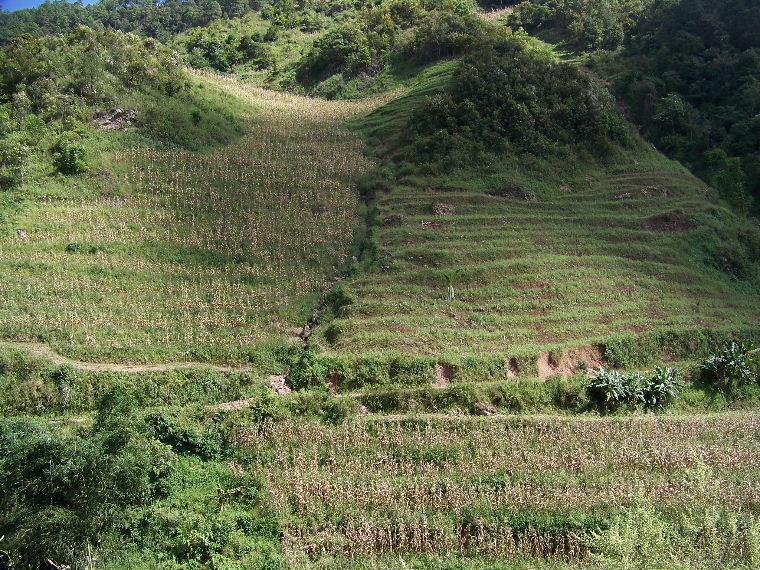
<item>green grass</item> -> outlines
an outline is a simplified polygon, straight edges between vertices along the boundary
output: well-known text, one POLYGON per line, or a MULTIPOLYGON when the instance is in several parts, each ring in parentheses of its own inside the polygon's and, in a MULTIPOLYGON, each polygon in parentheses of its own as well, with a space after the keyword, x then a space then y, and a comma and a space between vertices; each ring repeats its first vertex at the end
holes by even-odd
MULTIPOLYGON (((330 339, 320 336, 319 345, 331 354, 401 352, 447 359, 468 356, 517 356, 608 341, 621 335, 712 329, 734 331, 757 328, 760 317, 756 276, 734 279, 723 258, 741 240, 742 224, 716 199, 714 192, 684 169, 638 140, 630 150, 620 151, 596 161, 569 153, 541 158, 525 154, 504 156, 489 163, 444 174, 428 173, 403 163, 395 168, 395 182, 377 196, 376 240, 379 248, 379 270, 359 275, 345 285, 353 300, 331 324, 330 339), (448 279, 452 280, 457 299, 447 301, 448 279)), ((378 109, 358 124, 370 146, 385 156, 397 156, 401 134, 411 110, 426 96, 442 88, 455 63, 430 68, 407 94, 378 109)))

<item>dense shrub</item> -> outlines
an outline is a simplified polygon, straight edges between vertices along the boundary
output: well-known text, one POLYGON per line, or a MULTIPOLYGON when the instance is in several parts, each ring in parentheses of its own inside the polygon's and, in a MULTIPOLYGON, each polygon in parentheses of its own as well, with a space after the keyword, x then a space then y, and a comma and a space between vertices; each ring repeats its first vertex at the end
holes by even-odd
POLYGON ((627 375, 616 371, 601 369, 596 376, 587 385, 586 390, 588 398, 597 408, 601 413, 614 412, 625 406, 636 406, 640 401, 640 375, 627 375))
POLYGON ((586 393, 589 400, 601 413, 611 413, 626 407, 633 409, 640 407, 649 411, 662 411, 675 401, 682 389, 682 385, 679 379, 679 371, 674 368, 656 368, 649 376, 637 372, 626 374, 616 371, 601 369, 595 378, 590 380, 586 387, 586 393))
POLYGON ((646 8, 653 4, 655 0, 530 0, 518 4, 515 10, 507 19, 510 26, 523 27, 532 32, 547 28, 555 28, 565 35, 578 47, 585 50, 606 49, 613 49, 622 44, 626 34, 636 22, 646 8))
POLYGON ((86 153, 84 145, 79 142, 76 136, 68 133, 59 138, 53 146, 51 150, 53 155, 53 163, 56 169, 61 173, 67 175, 74 175, 87 171, 86 153))
POLYGON ((12 137, 0 138, 0 190, 12 189, 20 185, 23 180, 29 148, 22 142, 12 137))
POLYGON ((760 4, 755 0, 727 0, 720 2, 705 0, 679 0, 654 3, 631 32, 624 49, 613 57, 602 59, 600 69, 614 81, 617 89, 629 106, 634 119, 658 148, 687 165, 709 183, 717 188, 734 207, 745 211, 750 207, 749 196, 760 197, 760 117, 760 91, 756 82, 760 73, 760 4))
MULTIPOLYGON (((20 38, 0 50, 0 103, 23 100, 23 112, 36 114, 47 120, 78 116, 89 119, 88 112, 84 105, 112 105, 126 90, 141 89, 155 89, 170 95, 185 88, 186 78, 171 52, 153 40, 147 40, 133 35, 110 31, 97 31, 82 27, 65 36, 33 37, 20 38)), ((16 113, 20 112, 18 103, 16 113)))
POLYGON ((340 86, 325 80, 338 74, 342 83, 362 75, 375 76, 391 62, 425 64, 464 53, 483 35, 485 27, 475 13, 475 5, 467 0, 429 0, 425 2, 414 0, 390 0, 363 9, 357 16, 331 29, 317 40, 299 62, 296 75, 299 82, 310 87, 320 84, 319 91, 323 93, 335 93, 340 86))
POLYGON ((266 69, 274 63, 274 58, 270 44, 261 33, 249 33, 244 29, 227 27, 224 23, 220 24, 191 30, 176 40, 175 45, 186 54, 186 60, 192 67, 203 68, 210 68, 220 71, 229 71, 233 66, 243 63, 250 63, 257 68, 266 69))
POLYGON ((757 350, 750 343, 730 342, 721 351, 708 358, 701 366, 703 379, 714 385, 719 390, 730 395, 746 385, 760 382, 760 361, 757 350))
POLYGON ((101 0, 90 5, 61 1, 45 2, 36 8, 7 13, 0 11, 0 46, 24 35, 44 35, 65 34, 80 25, 109 28, 126 32, 132 32, 165 40, 170 36, 196 26, 204 26, 223 17, 233 18, 238 17, 260 6, 259 0, 144 0, 137 2, 125 2, 121 0, 101 0))
POLYGON ((666 368, 658 367, 654 371, 640 386, 641 394, 641 399, 644 409, 653 411, 657 411, 665 409, 675 401, 679 395, 683 387, 679 379, 679 371, 675 368, 666 368))
POLYGON ((477 42, 484 32, 484 26, 481 19, 475 13, 460 13, 444 11, 436 11, 428 14, 414 30, 410 38, 403 46, 400 52, 400 57, 421 64, 437 61, 441 59, 463 54, 477 42))
POLYGON ((509 148, 524 152, 545 153, 570 145, 581 145, 595 152, 609 151, 613 143, 626 143, 628 131, 609 94, 573 66, 557 62, 527 51, 518 40, 496 37, 482 43, 465 58, 444 92, 430 98, 414 112, 408 123, 408 142, 417 159, 424 162, 450 160, 452 156, 460 156, 467 160, 478 153, 504 152, 509 148))
POLYGON ((51 559, 59 563, 85 562, 88 545, 97 546, 107 532, 123 522, 127 508, 146 504, 151 498, 156 481, 165 474, 168 465, 166 455, 143 435, 127 414, 118 422, 108 422, 109 415, 100 415, 92 436, 68 435, 44 422, 24 419, 11 419, 0 421, 0 536, 4 535, 3 548, 8 550, 21 567, 43 567, 44 560, 51 559))
POLYGON ((300 63, 297 72, 297 79, 304 84, 311 84, 321 81, 334 74, 340 72, 347 76, 355 76, 362 72, 369 71, 376 56, 373 51, 366 33, 357 23, 347 23, 330 31, 316 41, 311 49, 300 63))

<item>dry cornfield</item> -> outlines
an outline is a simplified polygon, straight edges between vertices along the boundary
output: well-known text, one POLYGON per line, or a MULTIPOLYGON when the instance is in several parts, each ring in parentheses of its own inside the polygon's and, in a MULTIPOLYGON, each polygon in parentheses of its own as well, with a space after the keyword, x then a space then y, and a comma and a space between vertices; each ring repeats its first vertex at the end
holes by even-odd
POLYGON ((4 295, 0 301, 0 335, 19 340, 42 340, 70 356, 86 359, 141 361, 193 360, 240 361, 264 343, 287 340, 289 330, 304 324, 316 296, 322 294, 348 262, 358 223, 358 197, 353 184, 371 165, 363 155, 362 143, 342 122, 371 105, 333 103, 250 88, 220 77, 206 76, 207 89, 222 88, 247 101, 246 134, 238 141, 217 150, 200 152, 142 147, 114 152, 115 170, 125 173, 114 185, 131 190, 98 197, 42 201, 31 206, 19 222, 30 237, 21 243, 15 236, 2 237, 4 295))
MULTIPOLYGON (((273 507, 284 524, 285 548, 293 555, 362 557, 387 553, 462 555, 473 552, 486 557, 530 556, 579 560, 589 556, 589 545, 580 528, 538 528, 521 523, 520 513, 541 513, 562 518, 604 516, 623 511, 642 499, 666 509, 685 511, 696 505, 718 505, 740 512, 757 513, 760 507, 760 421, 754 413, 738 413, 697 417, 642 417, 593 420, 547 417, 361 419, 337 427, 302 421, 279 423, 262 432, 241 430, 237 439, 251 451, 258 471, 266 475, 273 507)), ((751 537, 745 536, 735 547, 748 549, 751 537)))

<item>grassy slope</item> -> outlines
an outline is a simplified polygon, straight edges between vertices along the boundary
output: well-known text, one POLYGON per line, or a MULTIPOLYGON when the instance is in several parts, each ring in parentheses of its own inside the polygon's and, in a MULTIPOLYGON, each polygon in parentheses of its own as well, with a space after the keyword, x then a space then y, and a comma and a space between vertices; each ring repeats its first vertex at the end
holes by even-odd
MULTIPOLYGON (((576 156, 553 159, 507 157, 484 168, 458 171, 446 176, 402 175, 389 193, 379 196, 378 233, 383 271, 358 276, 348 287, 355 300, 331 326, 340 331, 334 344, 322 339, 322 346, 335 353, 398 351, 442 357, 485 354, 513 356, 606 340, 627 333, 708 328, 735 330, 757 326, 760 315, 757 292, 751 283, 734 281, 716 267, 715 251, 721 247, 732 215, 715 199, 711 190, 681 167, 640 142, 634 149, 599 164, 576 156), (498 194, 516 184, 535 193, 535 202, 498 194), (447 275, 452 276, 457 298, 453 303, 446 301, 447 275)), ((445 64, 428 71, 410 93, 373 112, 360 125, 370 144, 386 154, 393 146, 411 109, 421 97, 442 87, 453 64, 445 64)))
MULTIPOLYGON (((184 450, 166 486, 170 491, 149 509, 150 533, 137 530, 125 559, 120 549, 105 559, 107 568, 203 567, 211 556, 233 567, 278 568, 274 563, 253 561, 263 544, 241 534, 241 525, 256 529, 261 512, 239 495, 260 476, 271 495, 261 494, 282 528, 269 533, 283 544, 283 568, 513 569, 520 568, 693 568, 742 567, 730 561, 737 548, 751 549, 751 532, 758 532, 758 421, 754 413, 672 417, 581 418, 412 416, 355 418, 339 426, 300 417, 314 415, 341 423, 338 400, 319 392, 284 397, 295 418, 258 425, 257 415, 277 407, 270 397, 229 415, 198 406, 256 394, 254 376, 193 373, 134 375, 78 374, 66 369, 51 370, 47 385, 35 375, 35 365, 17 357, 18 364, 2 361, 3 407, 9 414, 55 411, 88 416, 100 391, 113 384, 135 393, 141 407, 185 406, 199 426, 215 431, 225 424, 226 453, 207 462, 184 450), (628 524, 620 537, 607 529, 620 519, 628 524), (332 411, 324 415, 312 402, 326 402, 332 411)), ((272 94, 214 78, 219 87, 246 100, 249 134, 228 147, 200 153, 148 150, 124 153, 114 170, 130 182, 128 200, 119 181, 106 193, 94 183, 72 200, 72 183, 60 181, 55 201, 32 193, 5 228, 2 240, 6 322, 14 336, 40 338, 74 356, 148 360, 192 358, 241 359, 240 338, 256 332, 281 338, 305 316, 303 288, 278 309, 274 293, 302 285, 319 287, 348 246, 347 233, 313 233, 308 224, 334 214, 347 224, 358 205, 345 180, 367 167, 355 138, 334 126, 372 104, 332 104, 272 94), (73 314, 74 338, 66 337, 51 316, 73 314), (316 251, 315 242, 324 247, 315 259, 325 273, 317 276, 302 253, 316 251), (33 230, 29 242, 17 243, 14 229, 19 221, 33 230), (284 257, 262 263, 261 242, 284 257), (246 240, 261 225, 271 230, 264 242, 246 240), (306 203, 286 191, 307 188, 306 203), (84 244, 84 251, 64 252, 69 242, 84 244), (29 268, 22 280, 10 280, 26 262, 29 268), (244 278, 244 268, 259 270, 256 281, 244 278), (273 214, 256 218, 262 200, 273 214), (241 308, 258 293, 264 304, 241 308), (340 185, 323 183, 334 174, 340 185), (331 163, 314 162, 317 153, 331 163)), ((703 265, 700 232, 654 232, 644 225, 655 214, 679 209, 702 220, 726 212, 705 198, 706 189, 678 166, 643 148, 605 167, 569 162, 502 163, 485 172, 460 172, 444 179, 408 177, 379 199, 381 220, 402 213, 401 225, 380 227, 380 246, 390 262, 388 271, 358 276, 348 286, 355 299, 332 354, 376 348, 440 355, 448 342, 459 352, 505 355, 606 338, 640 328, 756 325, 758 301, 750 289, 703 265), (537 202, 494 197, 485 192, 518 182, 536 192, 537 202), (458 269, 456 302, 445 303, 443 271, 458 269), (453 205, 448 215, 432 216, 433 204, 453 205)), ((414 91, 368 115, 362 124, 370 146, 392 145, 415 98, 440 86, 452 64, 429 69, 414 91)), ((69 423, 83 431, 79 415, 69 423)))
POLYGON ((41 340, 66 355, 82 359, 148 362, 195 360, 223 362, 243 362, 262 346, 287 341, 289 330, 304 324, 324 286, 345 263, 355 236, 358 202, 350 182, 367 167, 357 137, 338 125, 357 107, 253 91, 227 96, 210 82, 205 82, 206 97, 225 101, 235 112, 228 120, 242 122, 247 134, 226 147, 200 152, 154 148, 128 132, 111 138, 99 134, 97 153, 117 149, 88 177, 71 180, 42 175, 22 191, 25 198, 14 217, 4 223, 0 245, 3 251, 0 273, 5 284, 0 309, 0 331, 5 338, 41 340), (16 229, 25 229, 29 238, 20 240, 16 229))

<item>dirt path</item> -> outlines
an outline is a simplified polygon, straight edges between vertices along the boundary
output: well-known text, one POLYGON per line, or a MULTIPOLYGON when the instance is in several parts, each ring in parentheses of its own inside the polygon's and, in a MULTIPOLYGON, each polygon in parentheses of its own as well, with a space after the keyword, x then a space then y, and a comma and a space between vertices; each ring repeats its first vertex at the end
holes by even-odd
POLYGON ((0 341, 0 347, 9 348, 23 352, 30 356, 47 360, 58 366, 67 365, 81 371, 96 372, 137 373, 162 372, 193 369, 212 370, 224 373, 247 372, 253 369, 249 366, 234 366, 216 365, 199 362, 184 362, 153 364, 129 364, 79 361, 61 355, 42 343, 32 342, 0 341))

